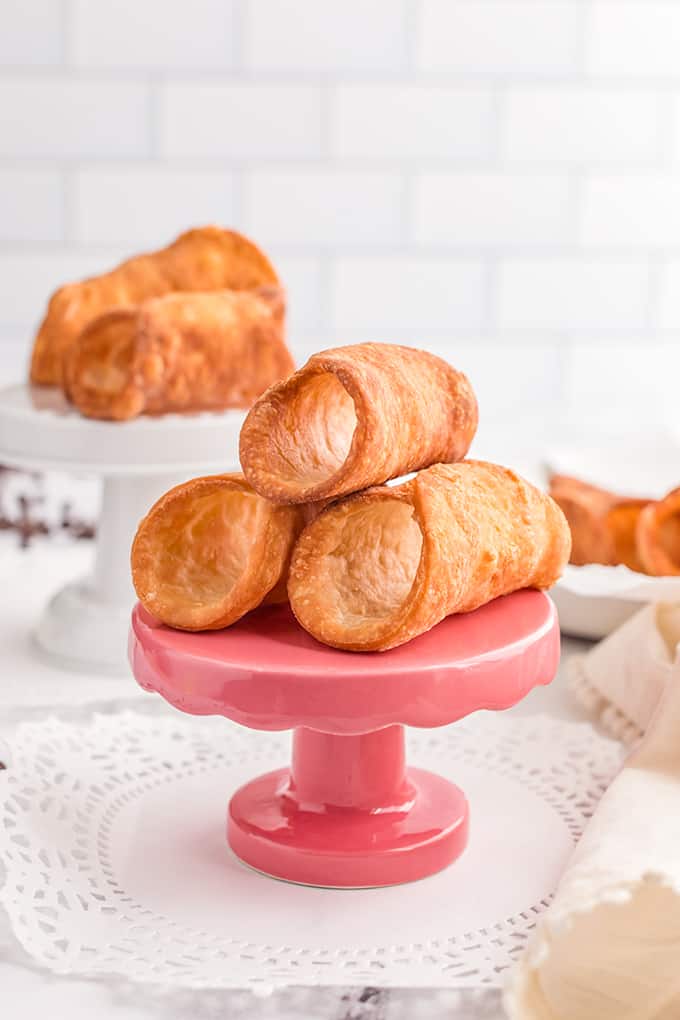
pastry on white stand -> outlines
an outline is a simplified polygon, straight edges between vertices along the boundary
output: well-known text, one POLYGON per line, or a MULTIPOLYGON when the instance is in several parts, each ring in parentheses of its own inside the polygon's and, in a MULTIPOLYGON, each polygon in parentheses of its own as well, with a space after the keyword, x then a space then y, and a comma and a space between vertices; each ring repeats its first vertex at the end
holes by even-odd
POLYGON ((113 673, 127 673, 126 647, 130 612, 135 597, 130 578, 129 551, 138 522, 152 504, 167 489, 190 476, 238 469, 238 437, 245 411, 142 417, 123 423, 86 419, 68 404, 59 389, 18 385, 0 389, 0 463, 24 468, 96 475, 102 479, 102 499, 92 574, 68 584, 51 599, 35 627, 34 636, 40 652, 63 666, 113 673))

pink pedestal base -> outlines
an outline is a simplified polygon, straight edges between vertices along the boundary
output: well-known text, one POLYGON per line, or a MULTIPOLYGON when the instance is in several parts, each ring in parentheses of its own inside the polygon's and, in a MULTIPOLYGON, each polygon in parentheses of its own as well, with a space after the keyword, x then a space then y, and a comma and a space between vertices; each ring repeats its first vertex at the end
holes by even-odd
POLYGON ((464 851, 468 835, 468 803, 463 793, 448 780, 425 771, 405 768, 403 727, 395 725, 375 732, 356 736, 325 734, 303 728, 295 730, 292 768, 265 774, 241 788, 230 801, 227 832, 229 843, 238 857, 252 867, 275 877, 299 883, 339 887, 365 887, 390 885, 419 879, 443 869, 464 851))
POLYGON ((464 794, 446 779, 405 765, 404 725, 430 727, 448 724, 478 709, 504 709, 520 701, 535 685, 551 682, 559 660, 559 633, 555 608, 545 593, 523 590, 461 617, 449 617, 427 634, 399 648, 380 654, 353 654, 321 646, 298 626, 287 606, 270 607, 254 612, 228 630, 190 635, 166 628, 138 606, 133 613, 130 658, 136 679, 145 689, 157 691, 180 710, 199 715, 220 713, 248 727, 265 730, 294 729, 292 764, 246 783, 231 799, 227 828, 230 847, 247 865, 274 877, 300 883, 333 887, 385 886, 419 879, 443 869, 463 852, 468 838, 468 806, 464 794))

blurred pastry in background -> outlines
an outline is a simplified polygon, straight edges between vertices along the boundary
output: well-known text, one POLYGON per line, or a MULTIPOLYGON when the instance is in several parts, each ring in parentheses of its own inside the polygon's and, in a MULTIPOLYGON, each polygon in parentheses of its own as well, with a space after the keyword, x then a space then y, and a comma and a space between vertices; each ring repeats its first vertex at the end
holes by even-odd
POLYGON ((152 297, 159 297, 175 291, 252 290, 263 285, 279 285, 277 273, 267 257, 253 242, 236 232, 213 226, 207 226, 186 231, 167 247, 152 253, 137 255, 104 274, 62 286, 51 297, 46 314, 35 338, 30 369, 30 382, 40 385, 62 385, 65 356, 84 328, 95 318, 112 309, 133 307, 152 297))
POLYGON ((549 493, 562 509, 569 524, 572 540, 570 563, 577 565, 596 563, 611 565, 615 562, 612 536, 606 526, 606 517, 615 499, 610 492, 567 475, 554 475, 550 478, 549 493))
POLYGON ((654 502, 638 498, 623 498, 614 500, 605 517, 605 524, 609 532, 613 546, 613 552, 615 563, 624 565, 636 572, 647 572, 640 557, 638 535, 639 522, 642 512, 654 502))
POLYGON ((640 515, 637 530, 637 540, 639 553, 645 572, 654 576, 680 575, 680 487, 670 492, 660 501, 649 503, 640 515))
POLYGON ((132 578, 139 600, 150 613, 169 626, 189 631, 218 629, 228 626, 264 602, 285 602, 288 567, 293 544, 307 517, 305 507, 272 504, 255 493, 242 475, 235 473, 194 479, 173 488, 159 499, 140 523, 131 551, 132 578))
POLYGON ((278 287, 261 287, 256 290, 199 292, 177 292, 144 301, 138 307, 115 309, 91 321, 65 354, 64 389, 67 397, 86 417, 123 421, 144 413, 150 415, 249 407, 267 388, 294 372, 294 362, 284 340, 285 296, 278 287))
POLYGON ((662 500, 624 497, 569 476, 553 475, 550 480, 549 492, 565 513, 572 533, 572 554, 569 562, 575 565, 600 564, 612 566, 623 564, 633 571, 654 576, 680 575, 680 489, 673 490, 662 500))

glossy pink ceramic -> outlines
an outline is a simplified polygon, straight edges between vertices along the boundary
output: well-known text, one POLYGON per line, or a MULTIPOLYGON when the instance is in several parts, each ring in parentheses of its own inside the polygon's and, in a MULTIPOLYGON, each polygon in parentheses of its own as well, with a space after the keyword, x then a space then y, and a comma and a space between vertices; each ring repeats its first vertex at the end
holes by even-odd
POLYGON ((252 729, 295 729, 292 765, 254 780, 234 794, 229 809, 228 838, 234 852, 246 863, 277 878, 323 886, 379 886, 414 880, 444 868, 462 852, 467 842, 468 808, 464 794, 446 779, 405 765, 404 726, 432 727, 451 723, 477 709, 505 709, 522 699, 535 685, 551 682, 559 660, 559 633, 555 608, 546 594, 525 590, 497 600, 473 613, 448 618, 427 634, 386 653, 348 653, 322 646, 301 629, 286 606, 259 609, 228 630, 190 635, 164 627, 138 605, 133 612, 129 659, 140 686, 157 692, 183 711, 196 714, 223 714, 252 729))

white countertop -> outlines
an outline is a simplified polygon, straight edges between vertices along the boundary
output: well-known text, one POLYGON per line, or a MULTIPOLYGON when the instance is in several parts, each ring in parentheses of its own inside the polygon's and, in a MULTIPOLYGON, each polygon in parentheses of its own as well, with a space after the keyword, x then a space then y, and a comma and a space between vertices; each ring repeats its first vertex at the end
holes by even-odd
MULTIPOLYGON (((260 1000, 248 992, 169 990, 133 985, 121 978, 95 982, 55 976, 36 967, 14 939, 4 914, 0 914, 0 998, 10 1020, 41 1020, 45 1016, 78 1020, 145 1020, 204 1020, 218 1018, 264 1020, 434 1020, 443 1017, 470 1020, 501 1020, 499 994, 444 991, 356 989, 291 989, 260 1000)), ((18 550, 14 536, 0 535, 0 557, 4 590, 11 593, 0 621, 1 674, 0 679, 0 737, 10 738, 18 722, 57 711, 70 717, 85 718, 94 710, 112 711, 123 705, 153 712, 172 711, 162 702, 139 691, 131 677, 118 679, 65 673, 38 659, 29 631, 50 592, 87 569, 92 550, 89 542, 61 544, 40 539, 27 551, 18 550)), ((564 640, 561 673, 551 686, 537 688, 512 712, 524 714, 540 711, 571 720, 585 717, 572 703, 564 685, 564 662, 585 643, 564 640)))

